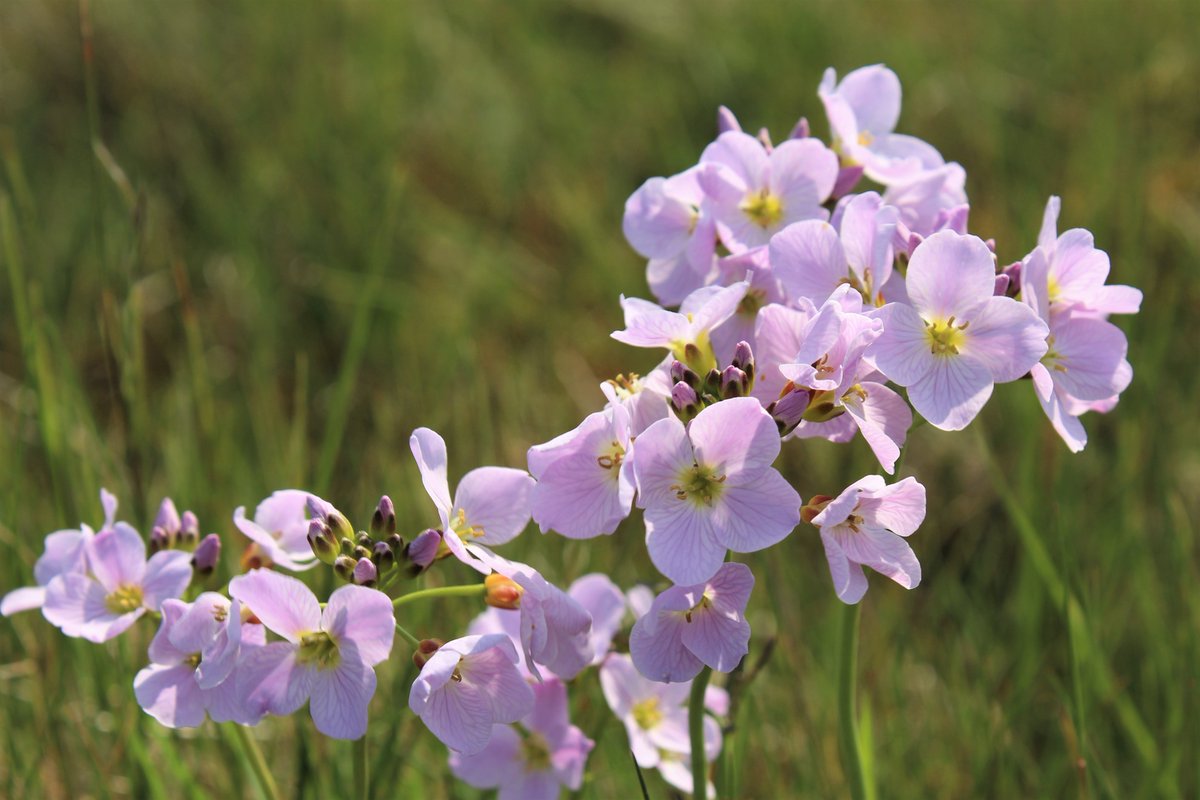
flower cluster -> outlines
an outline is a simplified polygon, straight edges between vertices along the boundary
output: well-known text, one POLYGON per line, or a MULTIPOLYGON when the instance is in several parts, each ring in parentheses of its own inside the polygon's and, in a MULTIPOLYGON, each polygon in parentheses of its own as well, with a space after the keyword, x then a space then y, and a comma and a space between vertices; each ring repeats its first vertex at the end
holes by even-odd
POLYGON ((231 522, 248 540, 241 573, 219 586, 220 535, 201 537, 198 519, 164 499, 147 540, 116 516, 116 498, 103 491, 104 523, 49 533, 31 586, 9 592, 0 606, 4 615, 37 608, 66 635, 104 643, 147 618, 159 624, 133 685, 138 703, 164 726, 193 728, 207 719, 249 725, 308 706, 316 729, 331 737, 356 740, 366 735, 377 676, 399 634, 419 671, 408 692, 408 707, 449 750, 449 768, 462 782, 512 798, 553 798, 581 786, 593 740, 570 719, 571 699, 593 672, 610 709, 624 724, 635 760, 684 792, 699 791, 689 765, 717 757, 732 697, 719 686, 700 693, 711 671, 731 673, 750 651, 753 565, 730 558, 775 547, 800 527, 823 543, 835 595, 847 605, 863 600, 868 568, 909 590, 921 583, 922 568, 907 540, 926 518, 926 488, 913 476, 892 481, 873 473, 832 494, 800 493, 777 466, 785 442, 863 440, 883 474, 894 475, 914 423, 960 431, 977 418, 998 385, 1028 379, 1053 428, 1074 452, 1086 445, 1081 415, 1111 410, 1132 378, 1124 335, 1107 317, 1138 311, 1142 295, 1130 287, 1108 285, 1109 260, 1083 229, 1057 234, 1059 200, 1051 197, 1036 246, 1020 261, 1001 267, 995 242, 969 231, 965 171, 922 140, 896 132, 901 96, 897 75, 879 64, 838 77, 829 69, 817 90, 832 132, 828 144, 815 138, 803 118, 779 145, 764 131, 752 136, 722 107, 716 139, 682 173, 649 179, 627 200, 623 226, 628 241, 647 261, 647 281, 656 301, 621 297, 624 325, 612 338, 662 355, 645 375, 627 373, 600 384, 596 409, 571 430, 527 450, 526 468, 485 466, 464 473, 451 494, 446 442, 429 427, 413 430, 409 447, 436 514, 433 527, 402 520, 384 495, 361 530, 330 502, 303 490, 276 490, 248 515, 238 506, 231 522), (499 554, 530 525, 579 541, 612 535, 640 509, 647 556, 662 578, 625 592, 606 575, 590 573, 562 589, 532 566, 499 554), (487 605, 464 632, 437 629, 424 639, 409 632, 408 604, 469 596, 487 605), (466 585, 406 588, 458 561, 484 577, 466 585), (300 577, 321 565, 340 585, 323 600, 300 577))

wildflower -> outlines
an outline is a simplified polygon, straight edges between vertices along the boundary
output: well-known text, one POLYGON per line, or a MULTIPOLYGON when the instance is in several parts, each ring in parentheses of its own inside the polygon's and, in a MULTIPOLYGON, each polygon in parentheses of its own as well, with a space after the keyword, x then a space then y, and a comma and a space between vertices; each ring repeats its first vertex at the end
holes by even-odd
POLYGON ((675 312, 666 310, 648 301, 622 296, 621 300, 626 326, 624 330, 612 332, 612 338, 635 347, 667 348, 677 361, 681 361, 698 374, 704 374, 717 365, 710 336, 712 331, 736 312, 749 287, 748 283, 742 281, 710 292, 704 290, 703 301, 687 311, 675 312))
POLYGON ((583 539, 611 533, 630 514, 635 490, 631 464, 628 458, 631 445, 629 415, 622 405, 614 405, 603 411, 591 414, 575 429, 547 443, 530 448, 528 452, 529 470, 537 481, 531 496, 532 516, 544 534, 551 529, 569 538, 583 539))
POLYGON ((772 238, 769 247, 771 265, 790 298, 804 297, 819 305, 825 302, 840 285, 848 284, 861 293, 865 302, 874 305, 881 300, 881 290, 892 274, 893 251, 892 244, 897 218, 896 208, 885 205, 877 192, 868 192, 854 197, 842 205, 838 228, 822 220, 808 220, 791 225, 772 238))
POLYGON ((448 483, 446 446, 442 437, 430 429, 422 427, 415 430, 410 438, 410 448, 419 468, 425 489, 437 507, 442 526, 444 544, 448 552, 484 574, 490 571, 466 550, 464 542, 494 545, 504 544, 519 535, 530 520, 530 497, 534 484, 533 478, 522 470, 500 467, 482 467, 470 470, 459 483, 452 503, 448 483))
POLYGON ((566 686, 560 680, 553 679, 534 687, 534 709, 517 725, 495 725, 488 744, 478 753, 468 756, 452 751, 449 760, 451 770, 456 777, 475 788, 486 789, 499 788, 499 798, 506 800, 554 800, 559 797, 563 788, 573 791, 580 788, 588 755, 595 744, 577 727, 570 724, 566 686))
POLYGON ((794 391, 807 390, 811 396, 795 433, 799 437, 822 436, 838 442, 847 439, 844 417, 854 422, 847 432, 860 431, 885 470, 892 473, 912 420, 911 411, 903 398, 877 380, 878 374, 864 356, 867 350, 883 333, 882 321, 861 314, 861 298, 849 285, 836 291, 805 325, 801 333, 801 344, 791 362, 777 367, 794 391))
POLYGON ((543 664, 556 675, 568 680, 574 677, 591 661, 593 653, 589 638, 592 622, 590 614, 577 602, 557 587, 545 580, 538 571, 525 564, 504 559, 483 548, 472 547, 472 553, 492 570, 514 582, 522 590, 514 605, 519 610, 520 638, 526 666, 535 678, 542 679, 537 664, 543 664))
POLYGON ((523 719, 533 710, 534 692, 517 668, 518 656, 512 641, 503 634, 465 636, 444 644, 428 656, 410 690, 409 705, 435 736, 450 748, 466 756, 476 754, 486 747, 497 723, 511 723, 523 719))
POLYGON ((889 486, 880 475, 872 475, 863 478, 848 487, 811 519, 820 531, 836 593, 843 602, 853 605, 861 600, 868 586, 862 567, 866 565, 908 589, 916 588, 922 578, 920 564, 905 539, 917 530, 924 518, 926 509, 926 489, 911 476, 889 486))
POLYGON ((245 660, 239 675, 239 691, 254 713, 268 712, 280 716, 293 713, 311 698, 310 712, 317 729, 332 738, 357 739, 366 733, 368 706, 377 685, 373 666, 388 658, 396 629, 391 601, 385 594, 362 586, 348 585, 333 591, 323 612, 313 592, 299 580, 266 570, 256 570, 231 580, 229 593, 259 619, 265 627, 284 638, 256 650, 245 660))
MULTIPOLYGON (((940 230, 951 230, 965 235, 969 208, 965 191, 966 174, 960 164, 952 163, 913 173, 892 183, 883 194, 883 202, 895 208, 898 215, 897 238, 907 242, 914 236, 916 242, 940 230)), ((904 251, 910 256, 914 247, 910 246, 904 251)))
POLYGON ((74 572, 60 574, 47 585, 43 614, 67 636, 80 637, 97 643, 107 641, 122 633, 148 611, 158 611, 164 600, 182 595, 192 578, 191 556, 183 551, 165 551, 154 554, 147 562, 145 543, 137 531, 125 523, 119 522, 85 541, 85 550, 89 574, 74 572))
POLYGON ((705 664, 721 672, 732 671, 746 654, 751 631, 743 614, 755 581, 753 575, 743 563, 727 562, 707 582, 689 586, 675 586, 658 595, 648 612, 636 622, 630 636, 630 653, 639 672, 653 681, 676 682, 693 679, 705 664))
POLYGON ((637 252, 650 260, 647 270, 648 282, 656 297, 665 305, 676 305, 694 290, 710 282, 714 275, 716 233, 699 179, 704 166, 698 166, 669 178, 654 177, 646 181, 626 202, 622 228, 628 241, 637 252))
POLYGON ((1047 327, 1030 308, 1009 298, 993 296, 995 272, 991 252, 981 239, 943 230, 926 239, 914 252, 905 280, 911 306, 893 302, 874 313, 884 320, 884 331, 868 353, 880 371, 897 384, 909 387, 909 398, 918 412, 936 427, 946 430, 961 430, 976 416, 991 395, 994 383, 1020 379, 1046 352, 1047 327))
POLYGON ((669 366, 675 359, 668 355, 659 365, 644 376, 633 373, 621 374, 600 384, 600 388, 606 399, 606 407, 622 405, 628 413, 630 422, 630 436, 635 437, 656 421, 668 415, 668 403, 671 391, 671 384, 669 380, 669 366))
POLYGON ((1050 264, 1040 246, 1027 259, 1022 268, 1022 299, 1048 326, 1047 353, 1031 369, 1032 382, 1042 408, 1057 432, 1072 452, 1079 452, 1086 446, 1087 436, 1078 416, 1091 409, 1107 410, 1106 405, 1114 402, 1132 380, 1132 367, 1126 359, 1127 343, 1124 333, 1114 325, 1091 313, 1083 306, 1068 306, 1053 312, 1050 300, 1050 264))
POLYGON ((771 465, 781 449, 777 426, 755 398, 747 397, 721 401, 701 411, 687 427, 673 417, 657 422, 639 437, 634 465, 639 506, 645 509, 646 543, 655 567, 674 582, 687 585, 707 581, 718 571, 727 550, 750 552, 775 544, 792 531, 799 520, 800 497, 771 465))
POLYGON ((826 219, 828 214, 821 205, 830 197, 838 175, 837 156, 816 138, 790 139, 768 151, 760 141, 742 132, 729 131, 721 134, 701 155, 701 164, 719 165, 700 174, 700 182, 710 199, 718 236, 732 254, 766 244, 773 235, 791 223, 806 219, 826 219))
MULTIPOLYGON (((1101 315, 1138 313, 1143 293, 1135 288, 1122 285, 1105 285, 1111 265, 1107 253, 1095 247, 1093 235, 1085 229, 1071 229, 1057 236, 1057 222, 1060 210, 1060 199, 1053 195, 1047 203, 1036 250, 1041 252, 1046 261, 1046 300, 1049 311, 1054 312, 1073 306, 1101 315)), ((1027 270, 1032 253, 1025 258, 1024 266, 1027 270)))
POLYGON ((940 166, 944 162, 937 150, 925 142, 912 136, 894 133, 901 106, 901 85, 894 72, 881 64, 859 68, 849 73, 839 82, 834 68, 827 69, 817 92, 825 108, 832 132, 834 148, 843 155, 847 164, 861 164, 868 178, 886 184, 925 168, 940 166))
POLYGON ((238 507, 234 513, 234 522, 241 532, 255 543, 270 562, 290 571, 305 571, 316 565, 317 559, 307 539, 310 517, 308 511, 310 493, 299 490, 277 490, 257 506, 253 520, 245 518, 245 507, 238 507))
POLYGON ((135 696, 143 709, 163 725, 170 727, 196 727, 204 721, 206 713, 216 722, 234 721, 244 724, 256 724, 262 715, 241 700, 237 692, 236 670, 240 660, 254 648, 265 645, 263 626, 243 624, 240 604, 213 592, 205 592, 192 604, 175 599, 165 601, 162 607, 163 621, 149 648, 150 665, 139 671, 134 681, 135 696))
MULTIPOLYGON (((690 681, 667 684, 651 681, 639 673, 629 655, 611 654, 602 664, 599 672, 602 689, 608 705, 625 726, 632 753, 642 769, 658 768, 666 780, 681 791, 690 792, 691 776, 687 767, 690 757, 690 742, 687 705, 691 687, 690 681)), ((720 725, 712 717, 705 715, 703 725, 706 759, 711 762, 719 755, 722 742, 720 725)), ((705 707, 710 711, 728 708, 728 696, 721 688, 710 687, 705 696, 705 707)))

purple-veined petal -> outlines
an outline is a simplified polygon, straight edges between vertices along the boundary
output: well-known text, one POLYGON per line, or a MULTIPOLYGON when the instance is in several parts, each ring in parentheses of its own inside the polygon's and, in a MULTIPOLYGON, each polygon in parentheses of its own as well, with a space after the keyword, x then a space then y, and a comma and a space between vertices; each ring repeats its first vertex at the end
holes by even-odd
POLYGON ((775 469, 768 469, 749 480, 735 483, 732 478, 724 487, 713 507, 712 526, 718 542, 736 552, 751 552, 763 549, 779 542, 794 530, 800 521, 801 497, 775 469))
POLYGON ((317 599, 310 589, 299 580, 263 569, 257 569, 232 579, 229 586, 230 595, 246 606, 269 629, 291 642, 298 642, 302 634, 318 630, 320 625, 321 612, 317 599))
POLYGON ((962 354, 985 365, 995 382, 1007 382, 1019 379, 1047 352, 1046 338, 1049 332, 1046 326, 1028 306, 1006 297, 991 297, 976 311, 965 334, 966 342, 960 349, 962 354))
POLYGON ((821 535, 835 591, 840 600, 848 604, 857 604, 865 594, 868 587, 867 581, 862 569, 858 564, 850 562, 841 548, 835 536, 823 531, 821 535))
POLYGON ((535 482, 529 474, 522 470, 500 467, 482 467, 471 470, 462 478, 455 492, 454 513, 461 511, 465 513, 467 524, 484 532, 475 540, 483 544, 496 545, 507 543, 520 534, 530 520, 530 495, 535 482))
POLYGON ((693 445, 696 459, 699 464, 713 468, 717 473, 730 475, 740 472, 755 473, 771 465, 778 456, 781 447, 778 430, 775 423, 755 398, 739 397, 716 403, 703 410, 688 426, 687 433, 693 445))
POLYGON ((238 692, 245 704, 256 713, 268 712, 280 716, 290 715, 299 709, 309 699, 317 671, 315 667, 303 666, 297 663, 298 647, 290 642, 272 642, 262 647, 253 649, 237 669, 238 692))
POLYGON ((192 667, 185 664, 171 666, 153 664, 137 672, 133 683, 136 700, 143 710, 164 726, 174 728, 197 727, 205 721, 206 711, 203 693, 195 681, 192 667))
POLYGON ((141 585, 146 568, 145 543, 133 527, 123 523, 116 523, 113 528, 103 530, 88 542, 88 562, 91 571, 102 586, 110 593, 120 587, 141 585))
POLYGON ((993 296, 995 273, 993 255, 985 243, 976 236, 958 234, 951 231, 939 231, 926 238, 912 255, 906 275, 906 289, 914 307, 930 321, 943 322, 950 318, 974 320, 973 311, 993 296))
POLYGON ((709 579, 722 564, 727 548, 714 528, 714 514, 712 509, 700 506, 689 500, 672 497, 661 504, 648 507, 645 512, 646 543, 650 558, 657 570, 675 583, 686 585, 701 583, 709 579))
POLYGON ((460 752, 452 751, 449 760, 450 769, 456 778, 477 789, 493 789, 510 783, 519 778, 522 772, 522 739, 515 729, 508 725, 494 725, 488 743, 483 749, 471 756, 465 756, 460 752))
POLYGON ((675 587, 658 596, 649 613, 636 622, 630 634, 630 654, 638 671, 649 680, 664 682, 676 682, 690 680, 699 673, 703 663, 683 644, 683 636, 687 625, 683 615, 692 607, 681 587, 675 587))
POLYGON ((846 256, 837 233, 829 223, 821 220, 806 220, 790 225, 771 238, 769 246, 771 266, 790 298, 806 297, 819 306, 824 302, 848 273, 846 256))
POLYGON ((852 392, 843 403, 848 415, 854 420, 868 445, 886 472, 892 474, 912 421, 912 413, 906 401, 898 394, 882 384, 871 382, 865 382, 859 385, 866 394, 865 400, 852 392))
POLYGON ((902 386, 909 386, 921 380, 935 367, 937 358, 931 351, 931 343, 926 331, 925 323, 911 306, 895 303, 890 303, 872 313, 875 318, 883 320, 884 328, 882 335, 873 342, 867 352, 867 357, 874 360, 877 368, 892 381, 902 386))
POLYGON ((348 585, 339 588, 332 593, 320 619, 320 628, 331 636, 341 649, 347 642, 353 645, 359 659, 370 667, 387 659, 392 647, 396 624, 391 599, 382 592, 362 586, 348 585))
POLYGON ((916 410, 932 425, 943 430, 961 430, 971 422, 990 398, 993 388, 993 379, 987 366, 958 354, 958 356, 934 356, 933 369, 923 378, 909 387, 909 398, 916 410))
MULTIPOLYGON (((317 730, 330 737, 340 739, 357 739, 365 735, 368 724, 368 707, 376 687, 376 677, 373 669, 357 659, 344 657, 336 669, 316 670, 311 690, 310 712, 317 730)), ((362 588, 349 586, 344 588, 362 588)))
POLYGON ((146 564, 143 581, 143 603, 148 609, 158 610, 164 600, 182 596, 192 578, 191 554, 183 551, 169 551, 160 551, 153 555, 146 564))

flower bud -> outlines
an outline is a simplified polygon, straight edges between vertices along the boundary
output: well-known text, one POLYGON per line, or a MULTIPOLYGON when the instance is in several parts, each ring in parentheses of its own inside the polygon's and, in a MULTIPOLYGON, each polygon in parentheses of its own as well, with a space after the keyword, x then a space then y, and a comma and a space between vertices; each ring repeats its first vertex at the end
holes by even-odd
POLYGON ((376 542, 373 548, 371 559, 380 573, 385 573, 394 566, 396 559, 396 555, 394 549, 387 541, 376 542))
POLYGON ((191 550, 198 545, 200 538, 200 527, 196 515, 189 510, 183 513, 180 524, 180 541, 183 548, 191 550))
POLYGON ((354 530, 344 515, 329 503, 313 495, 309 495, 307 501, 307 507, 310 518, 323 520, 337 538, 345 537, 351 539, 354 535, 354 530))
POLYGON ((802 139, 807 138, 811 135, 810 130, 810 126, 807 118, 802 116, 795 125, 789 135, 789 139, 802 139))
POLYGON ((323 521, 316 519, 310 519, 307 538, 311 548, 318 559, 328 565, 332 565, 339 554, 339 548, 338 543, 331 530, 323 521))
POLYGON ((410 572, 414 575, 429 567, 436 558, 442 543, 442 532, 435 529, 427 529, 420 534, 406 546, 404 553, 406 558, 410 563, 410 572))
POLYGON ((358 545, 352 550, 351 557, 358 559, 367 559, 369 560, 372 554, 372 548, 369 548, 362 545, 358 545))
POLYGON ((723 105, 718 107, 717 116, 717 127, 718 135, 730 131, 741 132, 742 129, 736 117, 730 109, 723 105))
POLYGON ((781 435, 786 435, 796 428, 802 420, 811 398, 811 392, 807 390, 792 388, 790 383, 788 391, 766 409, 776 422, 781 435))
POLYGON ((200 541, 192 557, 192 567, 196 574, 203 576, 211 575, 219 562, 222 544, 219 535, 211 532, 200 541))
POLYGON ((519 609, 520 601, 524 590, 511 579, 497 573, 491 573, 485 580, 486 593, 485 598, 485 603, 490 606, 505 609, 519 609))
POLYGON ((154 524, 154 528, 160 528, 169 535, 181 531, 181 521, 175 505, 170 497, 162 499, 154 524))
POLYGON ((174 543, 173 538, 163 527, 156 525, 151 532, 149 540, 149 552, 153 554, 161 551, 170 549, 174 543))
POLYGON ((424 639, 419 642, 417 648, 413 654, 413 662, 418 669, 422 669, 429 658, 443 646, 445 642, 439 639, 424 639))
POLYGON ((1022 262, 1018 261, 1001 270, 1001 275, 1008 276, 1007 296, 1014 297, 1020 293, 1021 287, 1021 278, 1022 262))
POLYGON ((380 499, 371 521, 371 533, 376 536, 385 536, 395 533, 396 527, 396 515, 393 503, 387 495, 383 495, 380 499))
POLYGON ((766 127, 762 127, 758 133, 757 138, 763 146, 767 153, 771 153, 773 149, 773 145, 771 141, 769 132, 766 127))
POLYGON ((735 347, 732 359, 730 363, 752 377, 754 369, 754 359, 752 349, 748 342, 744 341, 740 341, 735 347))
POLYGON ((354 573, 358 563, 356 559, 350 556, 342 555, 337 557, 334 563, 334 570, 338 577, 347 582, 352 582, 354 577, 354 573))
POLYGON ((720 387, 721 398, 728 399, 743 396, 749 389, 749 378, 745 372, 735 366, 729 365, 722 373, 720 387))
POLYGON ((1011 282, 1010 276, 1003 272, 995 276, 993 295, 999 297, 1006 296, 1011 282))
POLYGON ((374 541, 370 535, 364 531, 359 531, 355 539, 355 543, 357 547, 365 548, 369 550, 373 547, 374 541))
POLYGON ((375 564, 368 558, 360 558, 353 569, 352 580, 353 584, 370 587, 374 585, 378 578, 378 571, 375 564))

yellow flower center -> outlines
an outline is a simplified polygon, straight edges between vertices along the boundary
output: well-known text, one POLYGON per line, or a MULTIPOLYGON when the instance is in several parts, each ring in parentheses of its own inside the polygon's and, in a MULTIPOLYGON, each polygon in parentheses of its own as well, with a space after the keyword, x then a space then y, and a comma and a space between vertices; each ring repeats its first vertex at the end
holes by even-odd
POLYGON ((337 644, 327 632, 321 631, 303 633, 300 638, 300 644, 296 659, 297 663, 303 665, 314 664, 318 669, 325 670, 336 668, 340 662, 340 654, 337 644))
POLYGON ((521 743, 521 754, 525 772, 534 772, 548 770, 551 766, 552 761, 550 748, 545 738, 541 734, 531 733, 524 737, 521 743))
POLYGON ((748 194, 741 203, 740 208, 754 223, 765 229, 772 227, 781 221, 784 211, 781 199, 766 189, 748 194))
POLYGON ((627 374, 619 374, 614 378, 607 381, 615 390, 616 395, 620 399, 627 399, 638 393, 642 390, 642 386, 640 376, 634 372, 627 374))
POLYGON ((701 331, 693 341, 675 340, 670 343, 671 354, 698 375, 703 376, 718 366, 709 336, 707 331, 701 331))
POLYGON ((936 355, 943 356, 957 355, 966 341, 965 331, 970 322, 955 323, 955 317, 951 316, 948 320, 931 322, 925 321, 925 333, 930 346, 930 352, 936 355))
POLYGON ((683 500, 690 500, 696 505, 710 506, 723 490, 726 479, 725 475, 717 475, 712 467, 704 465, 695 464, 679 473, 679 482, 669 487, 675 492, 678 499, 683 500))
POLYGON ((105 597, 105 606, 111 612, 117 614, 124 614, 134 611, 142 606, 144 597, 142 587, 135 585, 123 585, 105 597))
POLYGON ((459 509, 456 516, 451 522, 451 527, 462 539, 466 540, 479 538, 485 535, 484 527, 469 525, 466 517, 465 510, 459 509))
POLYGON ((661 723, 664 715, 660 707, 659 697, 650 697, 633 704, 632 713, 635 721, 642 730, 650 730, 661 723))

